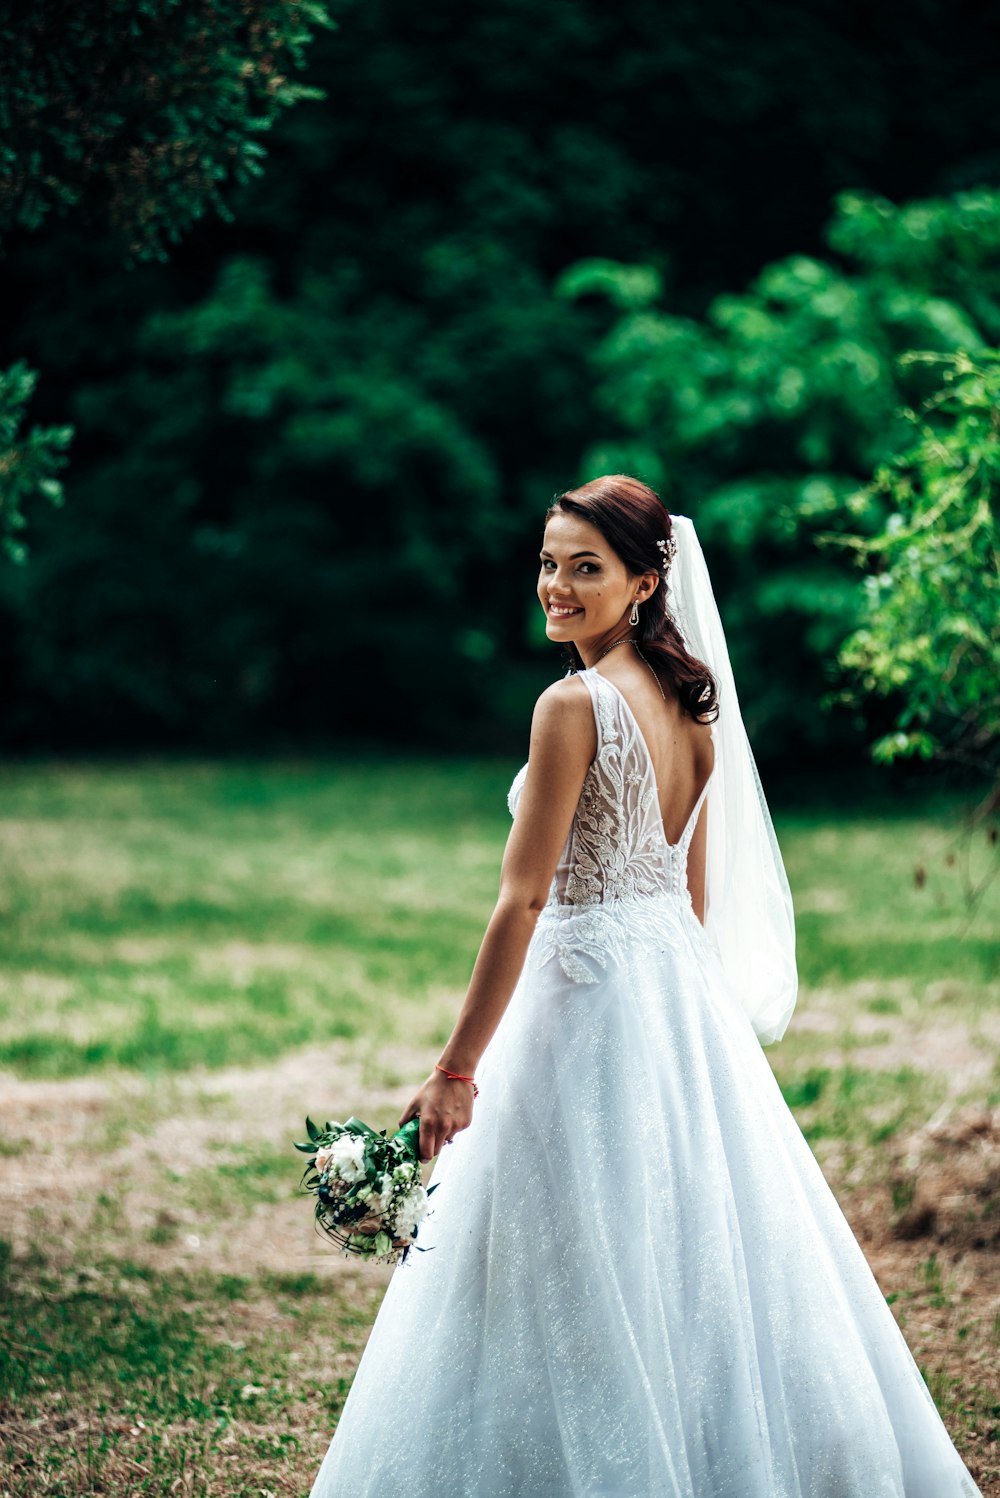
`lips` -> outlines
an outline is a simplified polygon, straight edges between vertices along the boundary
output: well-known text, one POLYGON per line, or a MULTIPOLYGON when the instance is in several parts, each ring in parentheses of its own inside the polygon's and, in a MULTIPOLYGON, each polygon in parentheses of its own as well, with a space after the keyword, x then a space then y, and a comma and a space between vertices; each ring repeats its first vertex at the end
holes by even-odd
POLYGON ((565 607, 550 604, 548 607, 549 616, 557 618, 569 618, 584 611, 579 607, 565 607))

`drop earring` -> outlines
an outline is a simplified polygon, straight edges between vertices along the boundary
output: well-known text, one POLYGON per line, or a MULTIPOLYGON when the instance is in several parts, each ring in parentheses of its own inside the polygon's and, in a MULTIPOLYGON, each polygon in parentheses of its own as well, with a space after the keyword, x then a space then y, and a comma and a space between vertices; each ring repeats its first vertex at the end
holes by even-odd
POLYGON ((639 622, 638 602, 637 598, 633 600, 632 609, 629 618, 629 624, 633 627, 637 626, 639 622))

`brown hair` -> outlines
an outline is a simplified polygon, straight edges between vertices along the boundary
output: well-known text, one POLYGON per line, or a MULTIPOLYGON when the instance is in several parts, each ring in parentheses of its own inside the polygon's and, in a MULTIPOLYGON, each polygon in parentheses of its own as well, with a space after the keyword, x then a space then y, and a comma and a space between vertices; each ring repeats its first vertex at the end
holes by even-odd
MULTIPOLYGON (((643 654, 656 672, 669 680, 683 708, 697 722, 712 722, 719 716, 717 686, 709 668, 688 651, 666 601, 670 573, 664 581, 661 552, 656 542, 669 540, 672 530, 671 519, 655 490, 633 477, 617 474, 602 476, 558 496, 546 513, 546 521, 559 512, 575 513, 594 526, 633 575, 651 571, 660 575, 660 584, 648 599, 639 604, 639 623, 634 632, 643 654)), ((566 644, 572 667, 580 670, 584 663, 574 644, 566 644)))

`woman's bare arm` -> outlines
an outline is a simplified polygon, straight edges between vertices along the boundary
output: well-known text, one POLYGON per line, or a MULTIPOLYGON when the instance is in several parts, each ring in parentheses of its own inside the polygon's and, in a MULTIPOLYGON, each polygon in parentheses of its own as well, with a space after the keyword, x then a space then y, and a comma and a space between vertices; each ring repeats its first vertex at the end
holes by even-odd
MULTIPOLYGON (((597 737, 590 695, 585 684, 569 677, 547 689, 539 698, 533 714, 527 772, 516 814, 503 856, 499 896, 476 959, 468 991, 451 1036, 442 1053, 439 1064, 454 1072, 471 1076, 504 1014, 519 977, 538 915, 547 900, 551 882, 575 812, 586 773, 596 753, 597 737)), ((444 1141, 472 1122, 472 1091, 466 1082, 451 1081, 435 1069, 400 1117, 400 1125, 420 1113, 420 1156, 428 1160, 438 1153, 444 1141)))

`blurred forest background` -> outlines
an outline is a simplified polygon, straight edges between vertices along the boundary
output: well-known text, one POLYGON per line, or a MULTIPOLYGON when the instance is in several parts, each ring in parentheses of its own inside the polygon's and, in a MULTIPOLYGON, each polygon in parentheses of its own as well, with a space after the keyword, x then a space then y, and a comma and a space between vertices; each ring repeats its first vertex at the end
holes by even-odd
MULTIPOLYGON (((44 188, 8 170, 2 335, 8 378, 3 416, 21 469, 24 563, 0 565, 0 749, 10 752, 146 747, 257 748, 336 744, 521 749, 532 698, 562 667, 543 635, 532 588, 542 514, 553 493, 600 471, 625 468, 656 484, 669 508, 695 517, 716 579, 751 741, 768 771, 861 774, 876 740, 885 758, 934 748, 906 726, 948 739, 925 681, 921 705, 884 648, 941 602, 941 555, 880 642, 865 631, 879 590, 856 567, 858 550, 919 487, 891 468, 915 437, 902 410, 937 395, 945 378, 973 380, 963 411, 992 437, 996 367, 980 362, 1000 339, 1000 126, 994 106, 999 19, 970 4, 810 5, 499 0, 472 10, 441 0, 402 10, 377 0, 335 0, 325 7, 260 5, 260 13, 296 13, 312 37, 300 81, 322 92, 267 120, 265 169, 221 193, 229 211, 186 215, 167 159, 145 202, 121 205, 129 168, 61 213, 44 188), (44 457, 46 432, 62 433, 66 466, 25 463, 30 424, 44 457), (942 356, 944 365, 900 361, 912 349, 942 356)), ((955 604, 923 667, 938 683, 960 633, 974 705, 997 650, 993 594, 955 604)), ((977 529, 950 542, 951 562, 979 546, 987 585, 996 547, 992 497, 977 529)), ((994 768, 981 721, 968 764, 994 768)), ((74 11, 83 38, 94 5, 74 11)), ((226 5, 187 8, 219 19, 226 5)))

